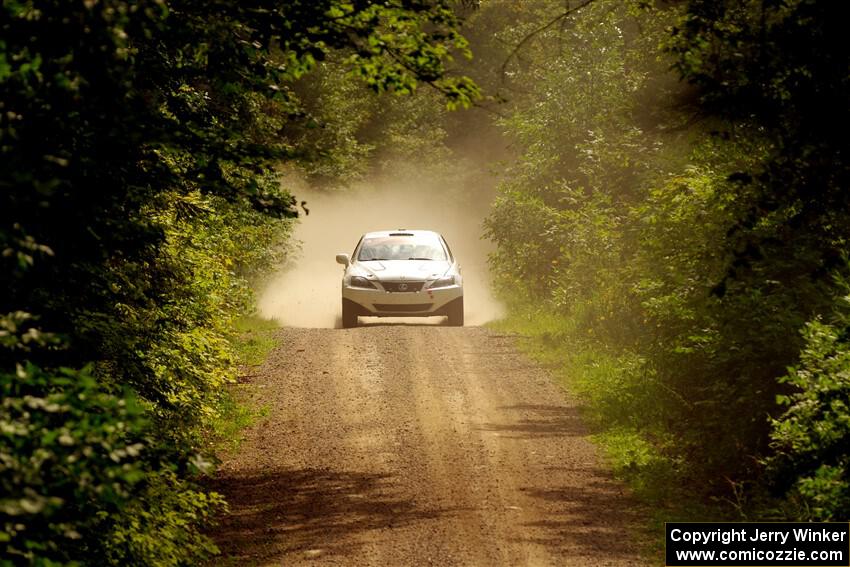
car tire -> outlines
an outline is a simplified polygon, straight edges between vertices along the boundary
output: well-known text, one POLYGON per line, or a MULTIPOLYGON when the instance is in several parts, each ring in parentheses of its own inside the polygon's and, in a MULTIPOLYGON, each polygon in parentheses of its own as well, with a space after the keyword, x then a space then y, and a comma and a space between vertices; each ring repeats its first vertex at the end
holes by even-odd
POLYGON ((357 312, 351 304, 343 299, 342 306, 342 328, 353 328, 357 326, 358 322, 358 317, 357 312))
POLYGON ((447 320, 449 326, 456 326, 460 327, 464 325, 464 313, 463 298, 455 299, 448 307, 447 311, 448 321, 447 320))

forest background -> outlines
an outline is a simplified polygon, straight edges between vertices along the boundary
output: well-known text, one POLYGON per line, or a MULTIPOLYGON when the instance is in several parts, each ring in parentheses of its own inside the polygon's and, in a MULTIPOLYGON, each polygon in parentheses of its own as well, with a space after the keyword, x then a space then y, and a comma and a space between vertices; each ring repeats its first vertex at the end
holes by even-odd
POLYGON ((588 413, 616 469, 660 517, 847 520, 850 503, 850 290, 847 140, 850 48, 842 38, 843 3, 811 0, 571 1, 389 1, 253 2, 8 0, 0 13, 0 263, 0 564, 69 564, 97 557, 114 564, 191 565, 216 551, 202 531, 225 504, 199 482, 210 470, 216 437, 234 418, 226 387, 236 379, 235 319, 252 309, 251 285, 295 249, 288 235, 299 206, 283 181, 292 172, 325 192, 397 174, 398 163, 446 180, 459 197, 496 173, 499 191, 483 231, 496 245, 494 283, 510 312, 502 325, 530 337, 529 347, 587 400, 588 413))

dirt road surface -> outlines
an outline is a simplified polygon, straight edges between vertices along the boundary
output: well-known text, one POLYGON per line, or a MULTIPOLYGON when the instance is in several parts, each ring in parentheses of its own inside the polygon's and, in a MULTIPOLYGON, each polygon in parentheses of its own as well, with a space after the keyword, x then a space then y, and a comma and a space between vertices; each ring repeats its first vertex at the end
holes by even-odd
POLYGON ((411 325, 374 325, 348 330, 283 328, 278 333, 280 346, 250 379, 253 402, 269 411, 251 430, 237 453, 225 459, 213 486, 229 500, 232 511, 213 535, 224 554, 219 560, 224 565, 465 566, 642 565, 628 530, 635 521, 628 496, 601 464, 573 401, 539 368, 516 350, 513 339, 479 327, 458 328, 411 325))

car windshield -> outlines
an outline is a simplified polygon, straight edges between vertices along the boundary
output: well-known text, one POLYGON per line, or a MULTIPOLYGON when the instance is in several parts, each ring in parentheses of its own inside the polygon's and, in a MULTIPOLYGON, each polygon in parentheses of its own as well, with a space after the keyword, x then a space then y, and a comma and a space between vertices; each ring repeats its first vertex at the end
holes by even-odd
POLYGON ((430 260, 443 261, 447 259, 446 253, 438 238, 413 238, 409 236, 383 236, 364 239, 357 257, 358 261, 383 260, 430 260))

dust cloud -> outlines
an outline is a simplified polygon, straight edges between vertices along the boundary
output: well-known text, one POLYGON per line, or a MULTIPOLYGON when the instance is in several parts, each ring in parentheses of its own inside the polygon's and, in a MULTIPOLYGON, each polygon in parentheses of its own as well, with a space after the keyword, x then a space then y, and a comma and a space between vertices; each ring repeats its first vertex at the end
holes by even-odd
MULTIPOLYGON (((482 222, 488 211, 491 196, 456 188, 440 188, 423 181, 402 183, 384 183, 379 186, 356 187, 346 191, 321 192, 303 188, 292 191, 300 201, 307 201, 308 215, 302 215, 294 231, 294 238, 300 241, 301 249, 297 257, 278 273, 272 276, 258 295, 259 314, 291 327, 335 328, 340 326, 341 282, 343 267, 334 261, 337 253, 351 254, 361 235, 369 231, 404 228, 434 230, 443 234, 461 266, 464 279, 465 325, 479 325, 502 316, 502 306, 494 298, 490 289, 487 256, 493 245, 482 239, 482 222)), ((390 321, 417 324, 439 324, 444 318, 387 319, 368 318, 360 320, 365 324, 390 321)))

